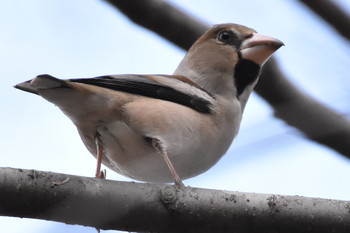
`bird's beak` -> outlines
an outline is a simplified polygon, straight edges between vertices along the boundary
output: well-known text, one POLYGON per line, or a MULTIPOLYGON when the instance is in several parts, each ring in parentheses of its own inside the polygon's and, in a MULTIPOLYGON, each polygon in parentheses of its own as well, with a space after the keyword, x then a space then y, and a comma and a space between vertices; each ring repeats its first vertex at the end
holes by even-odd
POLYGON ((253 35, 249 38, 243 41, 243 42, 240 48, 241 53, 243 58, 254 62, 261 66, 267 61, 272 54, 282 46, 284 45, 284 43, 277 39, 270 37, 258 34, 259 33, 253 33, 253 35))

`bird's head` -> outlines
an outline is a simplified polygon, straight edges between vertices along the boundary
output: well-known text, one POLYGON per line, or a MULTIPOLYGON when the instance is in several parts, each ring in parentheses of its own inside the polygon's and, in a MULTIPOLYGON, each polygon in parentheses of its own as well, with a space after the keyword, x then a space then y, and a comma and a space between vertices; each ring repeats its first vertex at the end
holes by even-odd
POLYGON ((190 79, 214 96, 220 95, 226 98, 238 98, 244 108, 244 106, 250 94, 257 82, 262 65, 266 62, 273 53, 284 44, 277 39, 261 35, 251 28, 235 24, 221 24, 214 26, 203 35, 195 42, 186 55, 175 72, 176 75, 183 75, 190 79))

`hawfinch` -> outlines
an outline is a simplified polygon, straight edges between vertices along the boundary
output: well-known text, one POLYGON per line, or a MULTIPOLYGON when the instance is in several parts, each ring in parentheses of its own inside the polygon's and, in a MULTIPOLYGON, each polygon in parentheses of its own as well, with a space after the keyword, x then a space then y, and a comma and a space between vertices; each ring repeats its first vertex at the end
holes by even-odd
POLYGON ((182 187, 182 180, 198 175, 208 170, 225 154, 238 131, 243 111, 249 96, 257 82, 261 67, 273 53, 284 44, 279 40, 259 34, 252 29, 236 24, 222 24, 214 26, 195 42, 172 75, 109 75, 86 79, 70 79, 62 80, 46 74, 38 76, 31 80, 15 85, 18 89, 39 95, 59 107, 73 122, 77 128, 81 138, 87 148, 97 159, 96 177, 104 177, 100 170, 101 162, 114 171, 137 180, 149 182, 174 182, 182 187))

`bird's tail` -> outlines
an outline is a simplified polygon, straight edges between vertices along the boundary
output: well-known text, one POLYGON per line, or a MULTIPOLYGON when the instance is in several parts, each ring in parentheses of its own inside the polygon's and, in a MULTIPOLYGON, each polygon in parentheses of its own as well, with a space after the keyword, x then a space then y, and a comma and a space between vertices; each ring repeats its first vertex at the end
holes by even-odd
POLYGON ((68 83, 66 81, 58 79, 52 76, 47 74, 42 74, 44 75, 39 75, 33 79, 18 84, 14 86, 15 88, 28 92, 35 94, 38 94, 38 90, 51 89, 63 87, 70 87, 68 83))

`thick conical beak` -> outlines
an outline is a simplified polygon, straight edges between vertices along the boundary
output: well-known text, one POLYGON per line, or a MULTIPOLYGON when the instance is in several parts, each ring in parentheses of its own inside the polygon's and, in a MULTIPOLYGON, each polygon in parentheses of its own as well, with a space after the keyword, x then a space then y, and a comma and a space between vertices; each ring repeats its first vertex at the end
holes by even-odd
POLYGON ((252 61, 261 66, 269 59, 272 54, 282 46, 285 45, 280 40, 270 37, 258 34, 259 33, 253 33, 253 36, 243 41, 242 45, 241 45, 240 49, 242 56, 242 58, 252 61))

